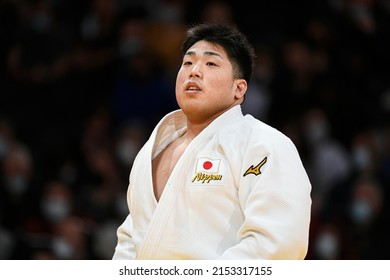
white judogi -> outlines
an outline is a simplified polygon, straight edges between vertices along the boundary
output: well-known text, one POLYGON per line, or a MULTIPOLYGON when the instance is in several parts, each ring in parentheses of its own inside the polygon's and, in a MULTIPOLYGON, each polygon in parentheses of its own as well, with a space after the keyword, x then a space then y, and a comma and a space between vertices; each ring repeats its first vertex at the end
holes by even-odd
POLYGON ((249 115, 243 116, 240 106, 235 106, 216 119, 193 140, 178 161, 168 180, 159 202, 155 199, 152 182, 151 160, 170 143, 186 131, 186 118, 180 110, 171 113, 164 117, 156 127, 148 140, 135 159, 130 176, 128 192, 128 202, 130 214, 117 231, 118 240, 113 259, 304 259, 307 252, 311 205, 311 185, 294 144, 282 133, 249 115))

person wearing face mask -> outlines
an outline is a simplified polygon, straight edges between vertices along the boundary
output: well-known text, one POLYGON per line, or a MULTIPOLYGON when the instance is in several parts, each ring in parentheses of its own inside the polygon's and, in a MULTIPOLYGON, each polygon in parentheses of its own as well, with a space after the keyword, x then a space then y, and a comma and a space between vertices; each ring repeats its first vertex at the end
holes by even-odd
POLYGON ((8 149, 7 153, 5 155, 2 163, 1 168, 3 174, 2 185, 10 196, 17 197, 21 197, 27 193, 30 184, 32 171, 33 168, 31 155, 30 151, 26 146, 21 143, 14 142, 8 149))
POLYGON ((56 224, 64 220, 69 217, 72 213, 72 195, 70 191, 66 185, 61 182, 57 181, 51 181, 47 183, 45 193, 42 198, 41 203, 41 207, 43 215, 47 221, 53 224, 56 224))
POLYGON ((10 230, 16 228, 24 221, 35 211, 35 197, 33 191, 35 184, 33 177, 33 159, 30 151, 24 144, 17 141, 10 141, 3 159, 0 163, 0 222, 7 226, 10 230))
POLYGON ((176 80, 176 98, 180 108, 168 114, 157 124, 150 137, 135 158, 130 174, 127 200, 130 213, 117 231, 118 241, 112 259, 304 259, 307 253, 311 206, 311 184, 294 143, 283 133, 250 115, 243 115, 241 108, 252 72, 255 54, 246 36, 234 26, 215 23, 193 25, 188 31, 183 46, 183 58, 176 80))
POLYGON ((349 237, 352 241, 356 252, 356 258, 361 259, 389 259, 389 252, 384 248, 388 248, 389 244, 388 238, 389 234, 389 230, 388 226, 389 216, 387 208, 387 196, 385 187, 379 178, 362 176, 353 183, 348 203, 347 213, 349 232, 349 237))
POLYGON ((384 196, 383 194, 382 187, 379 183, 372 179, 364 178, 360 178, 355 184, 352 191, 352 198, 350 204, 350 217, 353 224, 358 227, 363 228, 370 227, 382 211, 383 201, 384 196))

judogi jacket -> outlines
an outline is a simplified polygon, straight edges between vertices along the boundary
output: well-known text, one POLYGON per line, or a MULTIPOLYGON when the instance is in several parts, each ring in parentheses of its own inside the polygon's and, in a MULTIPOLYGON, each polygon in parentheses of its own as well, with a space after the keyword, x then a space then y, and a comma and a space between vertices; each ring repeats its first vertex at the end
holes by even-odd
POLYGON ((155 198, 152 181, 152 159, 175 139, 186 131, 186 118, 180 109, 165 116, 156 127, 136 158, 130 173, 127 200, 129 208, 129 214, 117 231, 118 240, 113 259, 300 259, 304 259, 307 253, 311 206, 311 185, 297 150, 292 141, 279 131, 249 115, 243 115, 239 104, 218 117, 193 140, 178 161, 169 178, 159 201, 155 198))

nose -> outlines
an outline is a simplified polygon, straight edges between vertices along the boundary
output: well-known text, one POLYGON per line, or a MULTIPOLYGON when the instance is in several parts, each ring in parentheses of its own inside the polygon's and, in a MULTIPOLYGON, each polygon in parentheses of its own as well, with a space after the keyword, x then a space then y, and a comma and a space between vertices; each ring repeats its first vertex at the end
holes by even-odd
POLYGON ((197 78, 201 77, 201 75, 200 66, 198 64, 194 64, 192 68, 191 69, 190 73, 190 77, 199 77, 197 78))

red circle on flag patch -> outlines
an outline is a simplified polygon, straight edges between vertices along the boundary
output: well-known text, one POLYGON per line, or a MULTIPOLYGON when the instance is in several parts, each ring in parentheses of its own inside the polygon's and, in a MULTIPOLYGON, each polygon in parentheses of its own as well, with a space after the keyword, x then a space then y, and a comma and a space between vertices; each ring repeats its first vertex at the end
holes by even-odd
POLYGON ((208 161, 205 161, 203 164, 203 168, 206 170, 210 169, 210 167, 211 169, 213 165, 212 162, 208 161))

